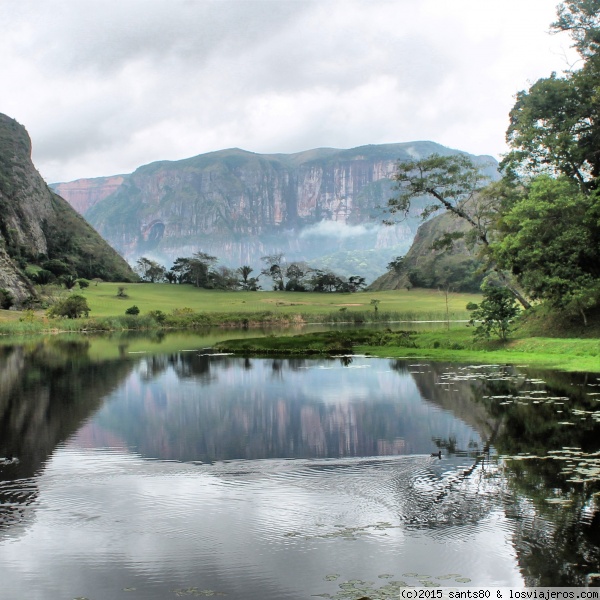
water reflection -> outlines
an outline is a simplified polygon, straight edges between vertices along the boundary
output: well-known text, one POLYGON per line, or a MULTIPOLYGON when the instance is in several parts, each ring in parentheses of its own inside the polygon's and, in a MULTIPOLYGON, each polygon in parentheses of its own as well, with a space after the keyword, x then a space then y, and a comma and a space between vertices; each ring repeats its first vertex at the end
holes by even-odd
POLYGON ((0 480, 7 482, 26 480, 25 484, 5 484, 0 487, 0 531, 28 516, 27 507, 34 503, 38 495, 37 486, 33 478, 57 446, 80 428, 82 422, 96 410, 104 398, 132 368, 127 363, 101 364, 91 362, 87 355, 88 345, 86 341, 77 342, 53 339, 24 346, 0 346, 0 457, 14 457, 14 460, 0 460, 0 480))
POLYGON ((95 418, 80 431, 76 439, 83 445, 124 446, 147 457, 186 461, 210 462, 238 459, 295 458, 319 458, 413 454, 431 454, 437 440, 450 437, 456 440, 460 448, 476 448, 483 445, 478 423, 459 419, 433 395, 425 403, 411 373, 389 368, 389 363, 357 359, 347 368, 335 360, 270 359, 254 360, 194 353, 182 353, 170 356, 142 358, 117 391, 109 397, 95 418))
MULTIPOLYGON (((118 597, 159 599, 222 593, 234 598, 302 598, 326 592, 337 598, 352 598, 340 584, 357 578, 378 583, 386 573, 395 580, 420 585, 416 573, 432 579, 453 573, 452 585, 585 585, 591 573, 600 571, 600 536, 597 498, 600 475, 580 481, 564 472, 567 464, 576 472, 581 461, 593 476, 600 445, 600 382, 596 376, 554 373, 494 365, 478 367, 395 360, 239 359, 196 351, 141 354, 120 340, 122 360, 99 360, 88 341, 59 339, 0 349, 0 456, 16 455, 20 462, 0 464, 0 579, 9 597, 39 598, 118 597), (442 460, 430 455, 441 449, 442 460)), ((368 585, 360 594, 378 597, 368 585)))

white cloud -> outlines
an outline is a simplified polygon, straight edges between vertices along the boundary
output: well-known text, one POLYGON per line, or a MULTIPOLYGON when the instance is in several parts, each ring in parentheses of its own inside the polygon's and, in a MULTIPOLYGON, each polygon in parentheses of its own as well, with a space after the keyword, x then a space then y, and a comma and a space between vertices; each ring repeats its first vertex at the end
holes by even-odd
POLYGON ((3 79, 2 110, 25 125, 33 138, 35 163, 49 182, 126 172, 152 160, 177 159, 227 147, 239 147, 258 152, 294 152, 321 146, 342 147, 427 139, 477 154, 497 155, 504 151, 504 133, 515 93, 538 78, 566 68, 565 51, 573 60, 568 38, 546 34, 556 10, 547 0, 456 0, 450 3, 439 0, 285 0, 137 0, 82 3, 75 0, 23 0, 0 7, 0 17, 12 24, 0 41, 0 70, 3 79))

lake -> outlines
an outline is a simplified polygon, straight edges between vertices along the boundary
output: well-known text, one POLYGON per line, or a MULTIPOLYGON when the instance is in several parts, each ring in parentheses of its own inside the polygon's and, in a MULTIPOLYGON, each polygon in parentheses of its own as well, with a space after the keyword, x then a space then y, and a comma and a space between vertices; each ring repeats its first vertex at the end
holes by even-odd
POLYGON ((213 354, 207 348, 219 338, 246 333, 219 332, 201 336, 190 334, 44 337, 0 346, 0 557, 0 582, 6 598, 38 600, 168 599, 218 596, 235 599, 396 598, 401 585, 585 586, 600 570, 600 375, 541 371, 522 366, 441 364, 427 361, 346 357, 327 359, 249 359, 213 354))

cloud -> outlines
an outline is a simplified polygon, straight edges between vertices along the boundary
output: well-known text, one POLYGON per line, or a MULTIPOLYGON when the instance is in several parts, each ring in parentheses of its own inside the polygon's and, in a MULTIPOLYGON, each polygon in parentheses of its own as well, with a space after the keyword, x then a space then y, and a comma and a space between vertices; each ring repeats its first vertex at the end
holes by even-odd
POLYGON ((300 238, 325 237, 329 239, 338 239, 342 240, 376 234, 379 227, 376 225, 350 225, 336 221, 324 220, 305 228, 300 233, 300 238))
POLYGON ((568 52, 568 39, 545 34, 556 10, 547 0, 488 0, 422 1, 390 0, 300 0, 280 2, 269 0, 137 0, 84 3, 74 0, 23 0, 3 6, 0 14, 11 26, 0 40, 0 70, 3 75, 3 102, 0 110, 22 122, 32 135, 35 163, 49 182, 127 172, 153 160, 174 160, 228 147, 240 147, 260 153, 295 152, 321 146, 342 147, 428 139, 476 154, 497 155, 505 150, 504 133, 515 93, 531 81, 568 66, 561 53, 568 52))

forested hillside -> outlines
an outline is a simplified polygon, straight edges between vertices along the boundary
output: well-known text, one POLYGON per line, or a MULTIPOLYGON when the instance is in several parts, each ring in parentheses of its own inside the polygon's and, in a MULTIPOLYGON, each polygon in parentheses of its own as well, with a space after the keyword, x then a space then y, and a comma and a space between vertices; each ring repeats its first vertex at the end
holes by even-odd
POLYGON ((10 117, 0 113, 0 288, 7 290, 18 301, 23 301, 35 294, 31 279, 26 273, 33 274, 45 269, 52 274, 91 278, 98 277, 109 280, 128 280, 136 277, 128 265, 68 203, 50 190, 31 162, 31 142, 25 128, 10 117))

